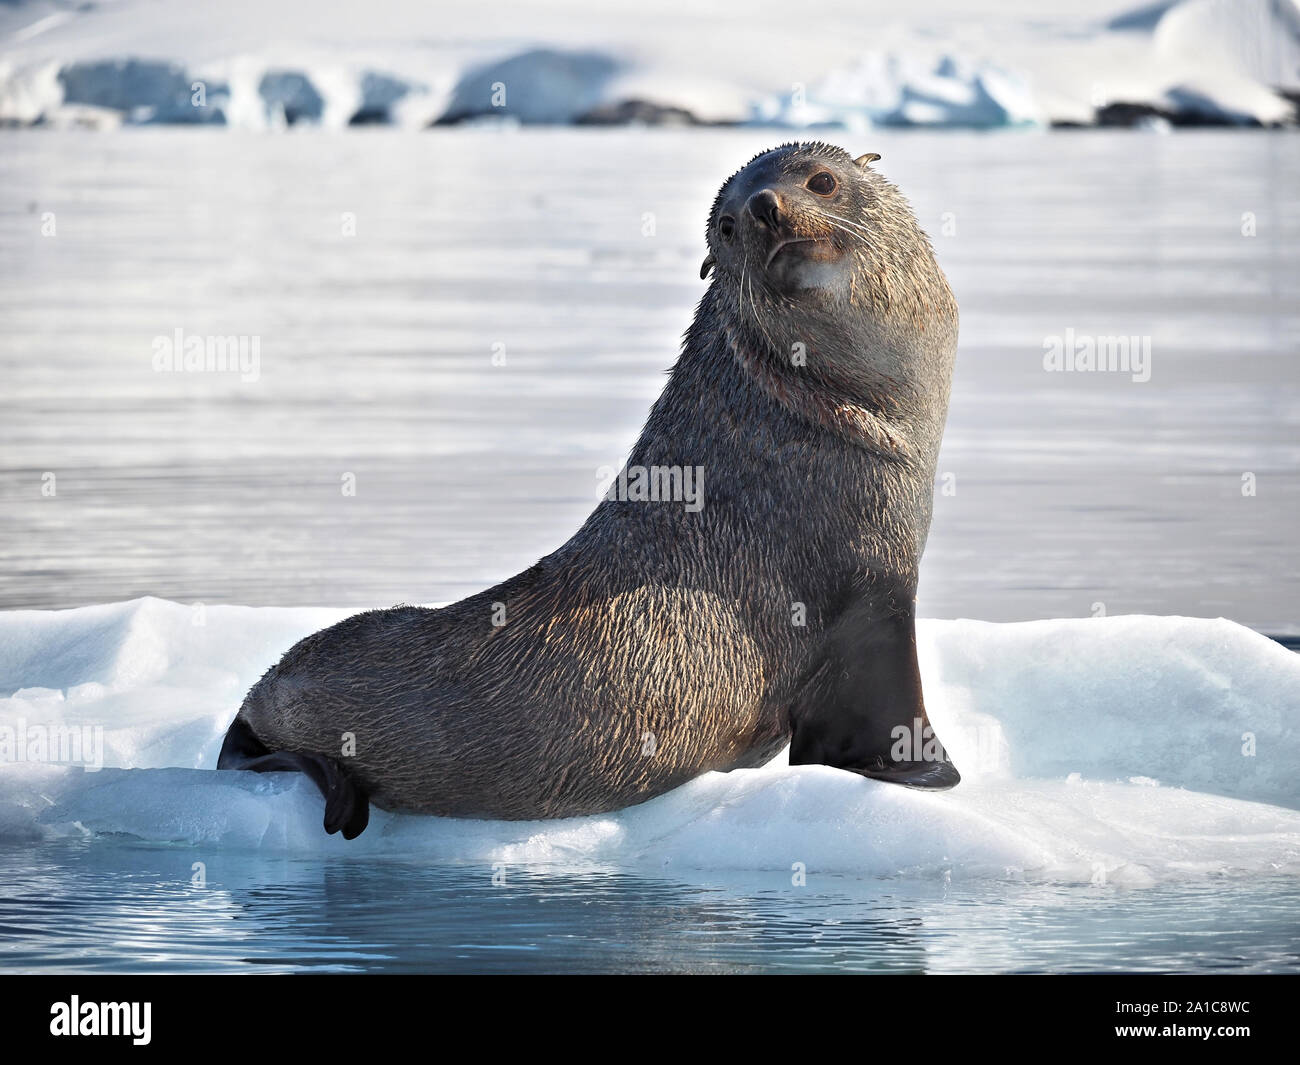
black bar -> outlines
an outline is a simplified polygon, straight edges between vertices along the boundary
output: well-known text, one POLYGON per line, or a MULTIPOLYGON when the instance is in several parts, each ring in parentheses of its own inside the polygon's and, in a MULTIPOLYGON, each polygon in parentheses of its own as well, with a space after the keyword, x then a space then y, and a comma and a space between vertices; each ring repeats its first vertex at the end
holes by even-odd
POLYGON ((947 1057, 975 1048, 1032 1038, 1043 1056, 1093 1049, 1208 1046, 1218 1050, 1284 1045, 1295 1019, 1296 976, 964 976, 919 978, 879 976, 782 992, 766 1006, 732 994, 712 998, 710 990, 680 988, 680 1009, 673 1005, 674 988, 660 981, 652 994, 608 979, 534 983, 530 987, 488 992, 461 979, 417 976, 90 976, 8 976, 0 980, 7 1058, 21 1048, 95 1053, 110 1047, 132 1053, 211 1050, 219 1056, 291 1051, 296 1059, 316 1048, 334 1053, 353 1047, 379 1053, 397 1037, 433 1052, 465 1040, 491 1054, 499 1037, 527 1041, 550 1054, 570 1043, 591 1048, 593 1038, 616 1038, 616 1046, 681 1047, 689 1031, 742 1046, 753 1040, 769 1052, 782 1046, 830 1050, 824 1034, 828 1020, 850 1045, 859 1041, 842 1024, 850 1019, 876 1050, 942 1042, 947 1057), (71 1006, 74 995, 83 1015, 88 1004, 127 1003, 150 1006, 147 1044, 128 1035, 53 1035, 51 1024, 71 1006), (1179 1030, 1211 1028, 1210 1037, 1179 1030))

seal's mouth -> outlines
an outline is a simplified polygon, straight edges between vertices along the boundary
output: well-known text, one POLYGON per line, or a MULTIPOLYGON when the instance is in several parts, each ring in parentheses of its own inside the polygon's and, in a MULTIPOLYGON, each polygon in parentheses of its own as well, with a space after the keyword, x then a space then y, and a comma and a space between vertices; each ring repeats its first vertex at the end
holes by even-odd
MULTIPOLYGON (((802 245, 825 246, 829 247, 829 242, 825 240, 816 238, 807 238, 791 237, 779 240, 774 244, 768 255, 764 265, 765 270, 770 268, 778 257, 787 250, 802 245)), ((800 251, 811 251, 815 249, 804 248, 800 251)), ((800 252, 794 252, 791 254, 800 254, 800 252)))

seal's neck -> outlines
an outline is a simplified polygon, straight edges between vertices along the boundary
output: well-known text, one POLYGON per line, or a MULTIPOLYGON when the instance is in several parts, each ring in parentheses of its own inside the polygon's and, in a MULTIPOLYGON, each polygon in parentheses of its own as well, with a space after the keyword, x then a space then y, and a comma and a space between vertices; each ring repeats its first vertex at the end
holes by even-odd
POLYGON ((746 326, 726 325, 724 333, 730 354, 770 398, 802 418, 854 444, 886 457, 902 459, 914 458, 913 445, 899 420, 903 408, 897 401, 898 385, 881 376, 878 387, 855 395, 842 385, 815 372, 798 372, 807 367, 796 364, 785 366, 769 341, 746 326))
POLYGON ((880 456, 929 465, 935 460, 946 412, 956 336, 955 306, 940 273, 938 279, 948 303, 931 307, 929 321, 918 330, 909 307, 899 300, 887 307, 871 302, 802 302, 797 311, 777 301, 747 299, 742 309, 711 288, 700 313, 722 324, 721 335, 733 359, 770 398, 803 419, 880 456))

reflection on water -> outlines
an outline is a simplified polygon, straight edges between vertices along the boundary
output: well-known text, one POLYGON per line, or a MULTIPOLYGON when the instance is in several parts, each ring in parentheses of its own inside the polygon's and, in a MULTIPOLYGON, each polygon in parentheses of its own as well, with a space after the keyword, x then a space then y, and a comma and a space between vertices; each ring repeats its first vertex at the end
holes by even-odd
POLYGON ((786 873, 733 874, 697 880, 603 872, 548 872, 376 861, 331 863, 125 844, 0 847, 0 971, 69 971, 678 972, 1221 971, 1300 971, 1300 929, 1294 919, 1300 892, 1290 880, 1223 880, 1147 889, 932 883, 826 877, 809 870, 806 886, 795 887, 786 873), (204 862, 205 886, 195 885, 195 862, 204 862))
MULTIPOLYGON (((598 468, 623 461, 699 298, 704 217, 721 178, 779 135, 769 131, 384 131, 254 137, 225 131, 135 130, 110 136, 0 130, 0 499, 4 505, 0 606, 66 606, 152 594, 183 601, 363 606, 453 600, 521 570, 566 539, 593 506, 598 468), (153 339, 185 334, 260 337, 259 377, 153 372, 153 339)), ((909 194, 962 304, 962 343, 935 522, 920 589, 923 614, 1003 620, 1138 612, 1224 615, 1269 631, 1300 630, 1293 530, 1300 499, 1300 182, 1300 138, 1231 132, 1148 137, 1121 132, 1014 136, 872 132, 883 171, 909 194), (1152 378, 1043 371, 1044 339, 1065 334, 1150 337, 1152 378)))

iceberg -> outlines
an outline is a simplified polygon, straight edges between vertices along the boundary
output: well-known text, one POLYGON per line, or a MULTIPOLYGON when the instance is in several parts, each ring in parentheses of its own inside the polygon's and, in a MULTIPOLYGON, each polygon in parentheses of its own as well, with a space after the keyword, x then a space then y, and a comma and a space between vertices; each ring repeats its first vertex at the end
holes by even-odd
POLYGON ((948 127, 985 128, 1040 125, 1044 121, 1025 75, 964 56, 944 53, 933 57, 911 52, 869 52, 855 66, 832 73, 811 87, 778 97, 768 96, 753 104, 753 123, 801 127, 834 127, 860 131, 874 127, 948 127))
POLYGON ((568 124, 606 102, 605 87, 619 69, 619 63, 609 56, 594 52, 571 52, 549 49, 535 49, 484 64, 467 71, 457 82, 447 109, 437 122, 447 124, 482 118, 509 118, 524 124, 568 124))

